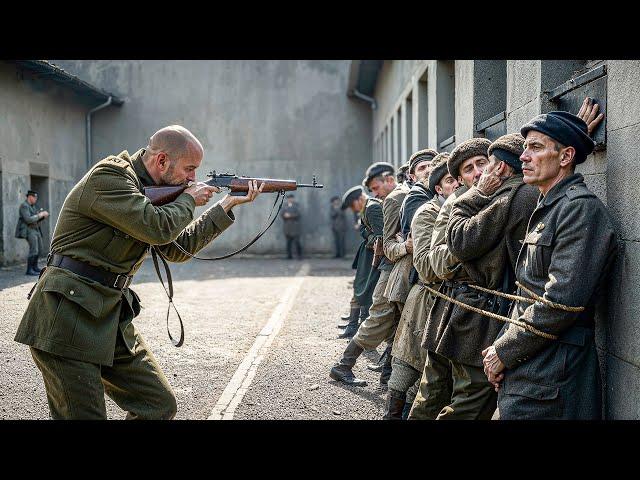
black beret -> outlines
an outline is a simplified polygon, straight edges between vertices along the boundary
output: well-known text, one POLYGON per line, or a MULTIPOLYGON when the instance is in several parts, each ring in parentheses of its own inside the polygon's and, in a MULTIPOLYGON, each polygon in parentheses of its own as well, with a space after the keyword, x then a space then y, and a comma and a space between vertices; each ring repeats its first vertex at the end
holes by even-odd
POLYGON ((398 168, 398 173, 404 173, 410 168, 410 164, 408 162, 402 165, 398 168))
POLYGON ((34 196, 38 196, 38 193, 37 192, 32 190, 28 190, 27 194, 25 195, 27 196, 31 195, 34 196))
POLYGON ((438 152, 433 149, 428 148, 416 152, 412 154, 409 160, 409 173, 413 173, 416 166, 419 163, 426 160, 430 161, 431 160, 438 155, 438 152))
POLYGON ((362 182, 362 185, 368 187, 368 183, 374 178, 384 173, 388 173, 392 175, 395 173, 395 169, 390 163, 384 162, 376 162, 369 166, 366 171, 365 176, 362 182))
POLYGON ((571 146, 576 149, 575 163, 579 164, 585 161, 587 156, 592 152, 595 146, 595 142, 589 137, 587 125, 581 118, 568 112, 560 111, 553 111, 546 114, 542 114, 537 116, 531 120, 521 128, 520 133, 525 137, 530 130, 538 131, 556 140, 566 147, 571 146))
POLYGON ((512 133, 501 136, 497 139, 488 147, 488 156, 495 155, 500 160, 508 164, 518 173, 522 173, 522 162, 520 158, 524 150, 524 137, 518 133, 512 133))
POLYGON ((448 152, 442 152, 433 159, 431 164, 432 168, 430 173, 428 177, 428 187, 430 191, 434 194, 436 194, 435 188, 448 172, 447 161, 450 155, 448 152))
POLYGON ((341 208, 344 210, 350 207, 352 203, 360 197, 364 192, 363 186, 357 185, 352 187, 343 194, 342 200, 342 204, 341 208))
POLYGON ((473 157, 482 155, 488 157, 487 150, 491 143, 491 141, 485 138, 472 138, 461 143, 453 150, 447 162, 449 172, 456 180, 459 175, 459 169, 462 163, 466 160, 473 157))

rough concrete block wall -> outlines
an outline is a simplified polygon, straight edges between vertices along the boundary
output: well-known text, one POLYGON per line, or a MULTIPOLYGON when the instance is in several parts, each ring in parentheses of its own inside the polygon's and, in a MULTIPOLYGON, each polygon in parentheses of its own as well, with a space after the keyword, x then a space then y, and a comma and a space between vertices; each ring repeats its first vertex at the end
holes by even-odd
MULTIPOLYGON (((206 155, 198 172, 201 180, 209 170, 224 171, 229 170, 238 174, 290 178, 309 183, 314 173, 325 186, 323 190, 300 190, 294 194, 302 207, 303 249, 308 252, 333 252, 333 240, 328 218, 330 196, 341 194, 352 185, 360 183, 363 172, 372 159, 371 136, 371 109, 368 103, 346 97, 350 61, 226 61, 53 61, 88 81, 123 96, 126 102, 120 110, 103 110, 95 115, 94 158, 98 159, 125 149, 132 153, 146 145, 150 135, 163 126, 176 123, 186 126, 202 141, 206 155)), ((247 242, 262 227, 273 201, 273 195, 263 195, 254 205, 236 208, 236 223, 212 244, 213 253, 226 252, 247 242)), ((283 253, 286 245, 279 219, 265 236, 248 250, 254 253, 283 253)), ((347 234, 352 251, 360 239, 351 228, 347 234)))
POLYGON ((606 394, 607 417, 618 419, 640 419, 640 322, 640 292, 637 288, 640 284, 640 217, 637 206, 640 202, 640 189, 636 181, 638 166, 638 152, 640 148, 640 61, 608 61, 608 113, 606 180, 608 203, 621 240, 621 249, 614 271, 609 302, 609 313, 606 331, 606 394))
POLYGON ((67 186, 80 178, 84 171, 85 156, 84 115, 89 106, 84 98, 46 79, 38 79, 27 72, 22 73, 14 64, 0 62, 0 115, 3 120, 3 126, 0 130, 0 164, 2 187, 2 211, 3 263, 8 264, 26 261, 28 246, 24 240, 14 238, 19 206, 25 199, 26 192, 30 187, 30 161, 48 165, 49 175, 49 231, 53 232, 59 211, 68 191, 67 186))
POLYGON ((474 129, 474 60, 456 60, 455 65, 455 145, 473 137, 474 129))
POLYGON ((531 118, 540 113, 540 100, 541 64, 539 60, 507 60, 507 132, 513 132, 518 131, 523 124, 531 118))

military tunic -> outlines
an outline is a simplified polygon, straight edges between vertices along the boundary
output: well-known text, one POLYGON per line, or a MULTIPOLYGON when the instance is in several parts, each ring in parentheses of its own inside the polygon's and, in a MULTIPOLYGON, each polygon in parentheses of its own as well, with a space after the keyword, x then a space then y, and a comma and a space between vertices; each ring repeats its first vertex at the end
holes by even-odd
POLYGON ((28 257, 39 256, 44 254, 43 236, 40 223, 43 219, 38 216, 38 208, 34 205, 30 205, 26 199, 20 206, 19 211, 19 218, 16 228, 15 237, 26 239, 29 245, 28 257))
MULTIPOLYGON (((141 265, 151 245, 156 245, 168 261, 181 262, 190 259, 173 245, 173 240, 194 255, 234 222, 233 213, 227 214, 220 205, 215 205, 194 220, 195 201, 191 195, 183 192, 175 201, 160 207, 153 206, 142 192, 143 186, 155 185, 142 162, 143 149, 130 156, 126 151, 98 162, 74 187, 65 199, 53 236, 52 253, 64 255, 117 274, 134 275, 141 265)), ((74 368, 80 365, 114 366, 114 356, 117 352, 119 365, 128 364, 127 356, 141 364, 154 362, 152 354, 144 349, 144 342, 133 326, 132 320, 140 311, 139 298, 130 287, 123 290, 111 288, 62 268, 47 267, 39 280, 16 333, 15 341, 32 346, 32 353, 45 352, 47 357, 75 361, 74 368)), ((164 376, 154 367, 151 374, 163 380, 164 376)), ((128 380, 135 385, 134 378, 128 380)))
POLYGON ((383 223, 382 202, 378 199, 369 197, 367 200, 364 208, 360 215, 361 224, 360 233, 363 239, 357 252, 352 266, 356 269, 356 275, 354 281, 354 294, 359 305, 369 307, 372 302, 372 294, 380 275, 380 271, 376 268, 372 268, 373 254, 373 244, 376 238, 382 237, 383 231, 383 223))
MULTIPOLYGON (((527 322, 542 331, 559 336, 558 340, 551 340, 534 334, 514 324, 505 324, 494 344, 499 358, 505 364, 504 379, 499 390, 498 403, 501 419, 601 419, 601 391, 599 367, 594 338, 594 313, 605 299, 607 281, 617 250, 617 239, 610 216, 602 202, 588 189, 581 174, 573 174, 552 187, 540 200, 531 217, 516 269, 516 277, 521 284, 549 301, 568 306, 585 307, 583 312, 570 312, 550 307, 541 302, 529 303, 517 302, 511 318, 527 322)), ((527 297, 531 296, 519 289, 518 294, 527 297)))

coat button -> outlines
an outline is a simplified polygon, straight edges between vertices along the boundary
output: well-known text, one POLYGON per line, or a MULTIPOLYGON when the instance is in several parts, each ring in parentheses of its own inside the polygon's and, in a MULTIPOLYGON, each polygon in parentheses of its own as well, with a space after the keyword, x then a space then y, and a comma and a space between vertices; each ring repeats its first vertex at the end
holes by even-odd
POLYGON ((74 293, 74 290, 70 290, 69 294, 70 292, 70 295, 74 295, 75 291, 74 293))

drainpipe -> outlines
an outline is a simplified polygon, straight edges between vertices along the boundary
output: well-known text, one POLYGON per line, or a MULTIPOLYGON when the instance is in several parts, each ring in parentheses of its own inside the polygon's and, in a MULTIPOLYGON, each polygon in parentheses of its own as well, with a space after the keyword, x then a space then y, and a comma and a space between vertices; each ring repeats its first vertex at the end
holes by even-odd
POLYGON ((92 109, 87 113, 86 118, 86 166, 88 171, 91 167, 92 152, 91 137, 91 115, 95 112, 102 109, 108 107, 112 102, 112 96, 109 96, 108 100, 102 104, 92 109))
POLYGON ((376 100, 372 97, 363 94, 356 89, 352 89, 352 95, 356 97, 366 101, 370 103, 371 105, 372 110, 376 110, 377 108, 377 104, 376 100))

